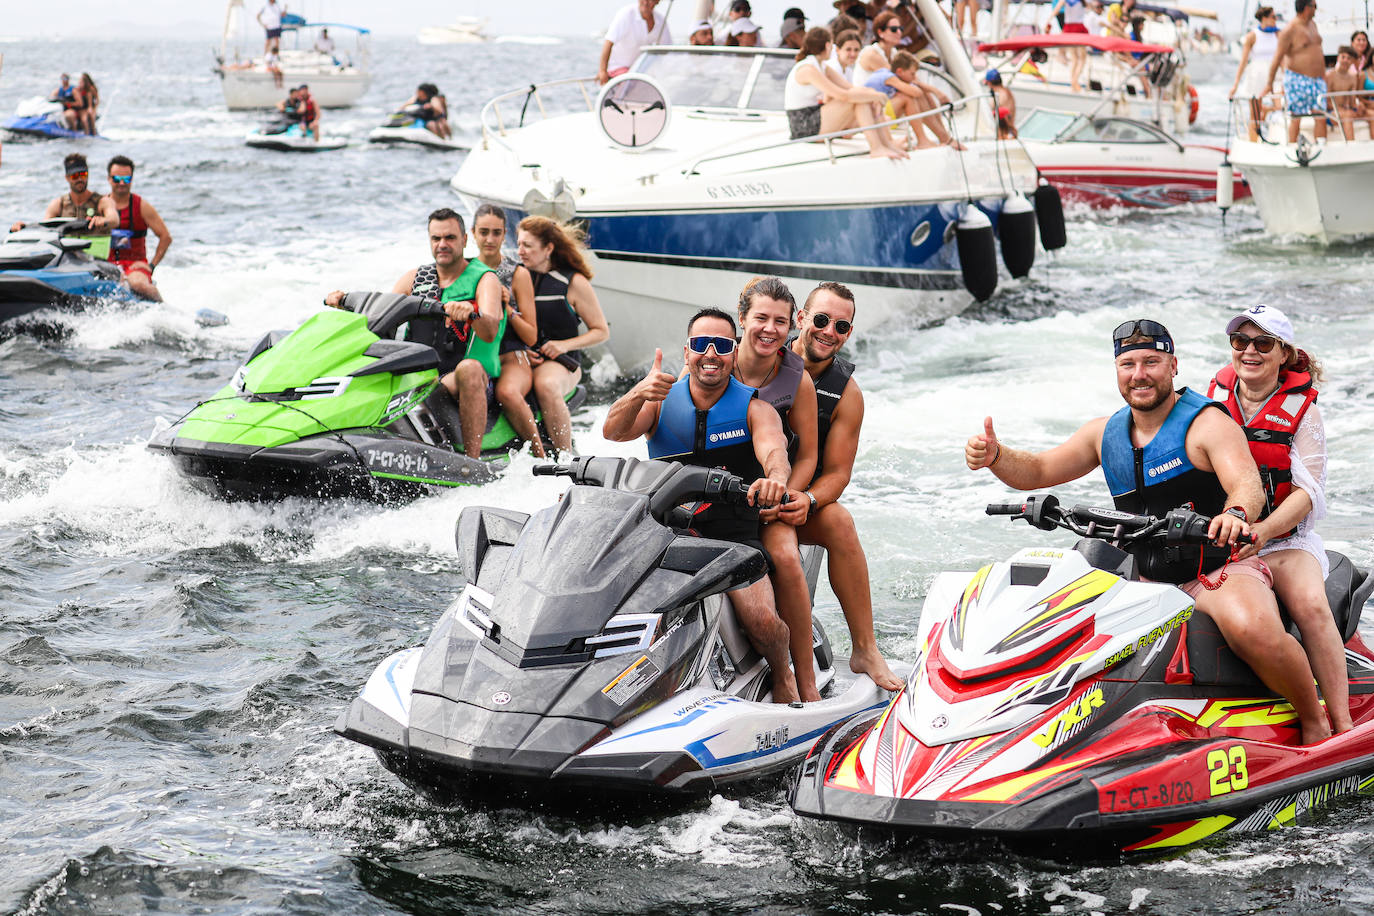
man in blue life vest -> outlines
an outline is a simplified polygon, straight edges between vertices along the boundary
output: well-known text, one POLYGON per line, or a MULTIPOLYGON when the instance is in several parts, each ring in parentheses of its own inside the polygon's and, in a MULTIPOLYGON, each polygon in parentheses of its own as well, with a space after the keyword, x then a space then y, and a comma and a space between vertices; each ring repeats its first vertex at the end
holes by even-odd
POLYGON ((805 494, 808 499, 799 506, 785 506, 779 518, 798 527, 798 541, 826 547, 828 579, 844 613, 851 637, 850 669, 856 673, 866 674, 883 689, 899 690, 904 681, 893 672, 876 647, 868 566, 852 515, 838 502, 851 478, 864 416, 864 402, 861 390, 852 376, 855 366, 837 355, 853 330, 855 303, 853 293, 842 284, 826 281, 813 290, 797 314, 798 338, 791 344, 816 386, 818 417, 818 468, 805 494))
POLYGON ((1193 598, 1196 608, 1213 619, 1231 647, 1271 689, 1285 697, 1297 711, 1304 745, 1330 737, 1330 727, 1316 693, 1312 671, 1302 648, 1281 622, 1268 569, 1257 557, 1230 561, 1239 537, 1249 534, 1248 518, 1257 518, 1264 505, 1263 487, 1243 431, 1218 403, 1186 388, 1173 390, 1177 366, 1172 337, 1162 323, 1136 318, 1119 326, 1113 335, 1118 386, 1127 406, 1111 417, 1099 417, 1083 425, 1062 444, 1042 452, 1016 451, 999 442, 989 416, 983 432, 968 439, 964 456, 969 469, 989 468, 1001 481, 1021 491, 1048 488, 1079 478, 1101 466, 1118 510, 1159 516, 1186 503, 1212 519, 1208 531, 1213 546, 1198 548, 1144 548, 1135 552, 1144 578, 1175 584, 1193 598), (1219 584, 1204 577, 1225 567, 1219 584))
MULTIPOLYGON (((706 467, 721 467, 751 483, 746 506, 708 504, 695 513, 692 527, 702 536, 749 544, 767 556, 760 539, 760 511, 775 518, 786 495, 786 482, 790 473, 785 436, 777 410, 755 397, 757 391, 733 378, 737 329, 732 317, 719 309, 705 308, 690 319, 684 357, 687 373, 679 380, 662 370, 662 350, 657 351, 649 374, 610 407, 601 432, 607 440, 623 442, 646 436, 650 457, 706 467)), ((771 582, 767 576, 729 592, 737 617, 756 648, 768 662, 773 674, 773 700, 782 703, 800 700, 795 678, 789 666, 789 630, 777 613, 771 582)))

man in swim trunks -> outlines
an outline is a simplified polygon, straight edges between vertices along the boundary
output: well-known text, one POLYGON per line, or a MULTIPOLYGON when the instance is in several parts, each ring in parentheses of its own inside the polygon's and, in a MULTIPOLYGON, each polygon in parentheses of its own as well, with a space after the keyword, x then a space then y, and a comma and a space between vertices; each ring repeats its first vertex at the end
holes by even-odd
MULTIPOLYGON (((101 236, 118 225, 119 218, 112 200, 90 189, 88 184, 89 174, 86 158, 81 153, 72 153, 64 158, 64 168, 69 186, 69 192, 50 202, 45 211, 43 219, 52 219, 60 216, 74 219, 81 218, 87 221, 88 231, 67 234, 77 237, 88 237, 101 236)), ((24 228, 27 223, 19 221, 11 225, 11 232, 24 228)))
POLYGON ((1312 670, 1300 643, 1286 631, 1275 600, 1269 568, 1257 557, 1231 560, 1264 505, 1264 488, 1243 431, 1218 402, 1185 388, 1174 390, 1177 365, 1172 337, 1163 325, 1147 319, 1132 319, 1113 332, 1117 386, 1127 405, 1111 417, 1091 419, 1060 445, 1038 452, 1015 450, 998 441, 991 417, 985 418, 983 432, 970 437, 964 454, 970 470, 988 468, 1004 483, 1020 491, 1050 488, 1080 478, 1101 466, 1117 510, 1159 516, 1186 503, 1210 518, 1207 546, 1170 548, 1156 542, 1133 549, 1143 577, 1176 585, 1193 599, 1196 609, 1212 618, 1236 655, 1246 662, 1267 686, 1290 701, 1299 719, 1302 743, 1311 744, 1331 736, 1330 725, 1316 692, 1312 670))
POLYGON ((166 255, 172 241, 171 235, 154 206, 131 191, 135 167, 133 160, 119 154, 109 161, 108 176, 111 188, 110 198, 113 202, 119 218, 118 228, 113 229, 109 260, 120 267, 131 290, 143 298, 155 301, 163 301, 152 277, 153 272, 166 255), (146 234, 151 230, 158 238, 158 245, 151 259, 146 255, 146 234))
MULTIPOLYGON (((686 373, 680 380, 662 370, 662 350, 657 351, 649 374, 609 408, 601 434, 610 441, 627 442, 645 436, 650 457, 704 467, 721 467, 750 483, 747 505, 704 504, 694 512, 692 526, 701 536, 732 541, 754 547, 767 557, 761 540, 759 508, 779 505, 786 497, 790 464, 780 415, 770 404, 755 397, 758 391, 733 377, 736 354, 736 326, 733 317, 718 309, 703 308, 690 319, 684 354, 686 373)), ((789 662, 789 630, 778 614, 770 578, 766 576, 729 591, 736 615, 757 651, 767 659, 773 675, 773 702, 797 702, 801 698, 789 662)))
POLYGON ((850 670, 867 675, 883 689, 894 690, 902 687, 902 680, 894 674, 876 647, 868 566, 852 515, 838 502, 851 479, 864 413, 863 395, 852 375, 855 366, 838 355, 853 329, 855 306, 853 293, 842 284, 826 281, 813 290, 797 314, 798 337, 791 345, 816 386, 818 417, 818 464, 802 506, 785 505, 779 515, 783 521, 798 525, 798 541, 826 547, 830 585, 839 601, 851 635, 850 670))
POLYGON ((1295 0, 1295 17, 1281 32, 1261 98, 1272 93, 1274 80, 1280 65, 1285 67, 1283 85, 1289 119, 1288 142, 1296 144, 1303 116, 1314 115, 1314 136, 1320 141, 1327 137, 1325 63, 1319 31, 1313 20, 1317 9, 1315 0, 1295 0))

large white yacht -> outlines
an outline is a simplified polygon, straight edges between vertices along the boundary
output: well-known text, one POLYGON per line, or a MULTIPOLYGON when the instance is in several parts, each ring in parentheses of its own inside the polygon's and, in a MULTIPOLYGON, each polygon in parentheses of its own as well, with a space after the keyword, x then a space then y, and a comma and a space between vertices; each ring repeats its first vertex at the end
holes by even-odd
POLYGON ((244 0, 228 0, 220 49, 216 56, 215 72, 220 77, 227 107, 232 110, 271 108, 285 97, 287 87, 308 84, 317 104, 326 108, 351 107, 370 85, 370 33, 368 29, 342 23, 309 21, 296 14, 284 14, 279 63, 282 79, 279 87, 262 53, 263 32, 245 11, 244 0), (336 45, 333 51, 318 50, 321 32, 332 29, 329 39, 336 45))
MULTIPOLYGON (((863 137, 790 142, 782 89, 794 62, 792 52, 754 48, 653 47, 645 49, 622 83, 602 88, 577 80, 520 90, 493 99, 483 108, 483 139, 451 181, 469 208, 484 200, 501 204, 513 224, 530 212, 584 222, 598 293, 612 326, 610 350, 625 370, 651 360, 655 346, 679 353, 687 316, 704 304, 732 308, 744 283, 755 274, 779 275, 803 296, 821 280, 840 281, 856 291, 859 329, 872 329, 895 315, 924 324, 957 313, 974 300, 966 285, 973 258, 959 258, 959 224, 998 222, 1005 201, 1024 218, 1037 187, 1036 169, 1018 144, 996 141, 990 103, 935 0, 917 0, 941 53, 942 70, 926 68, 921 78, 940 84, 953 101, 947 124, 967 150, 944 147, 915 151, 905 160, 871 159, 863 137), (555 115, 546 97, 570 86, 582 90, 574 111, 555 115)), ((979 261, 978 271, 996 271, 995 254, 979 261)), ((1026 225, 1020 218, 1000 225, 1026 225)))

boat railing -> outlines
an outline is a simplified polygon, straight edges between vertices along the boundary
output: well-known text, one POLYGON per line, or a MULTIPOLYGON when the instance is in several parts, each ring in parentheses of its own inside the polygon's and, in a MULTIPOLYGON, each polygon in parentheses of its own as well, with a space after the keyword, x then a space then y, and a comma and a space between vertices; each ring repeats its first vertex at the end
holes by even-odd
POLYGON ((589 93, 587 84, 596 85, 595 77, 557 79, 543 84, 532 84, 497 95, 485 103, 479 117, 481 125, 483 149, 488 149, 491 143, 497 143, 514 154, 514 148, 504 141, 508 128, 507 121, 512 121, 511 128, 523 127, 531 101, 536 105, 541 119, 548 117, 542 94, 559 87, 577 86, 589 112, 594 110, 594 91, 589 93), (519 118, 515 117, 513 101, 519 99, 519 118))
POLYGON ((1295 116, 1286 111, 1283 94, 1277 92, 1261 97, 1237 97, 1231 101, 1234 130, 1237 138, 1263 142, 1270 145, 1288 144, 1289 131, 1295 119, 1299 122, 1299 137, 1305 137, 1310 141, 1315 139, 1315 127, 1319 118, 1324 118, 1327 127, 1326 134, 1329 141, 1350 142, 1366 142, 1374 140, 1374 114, 1350 115, 1352 137, 1347 139, 1344 130, 1344 122, 1338 109, 1340 99, 1369 100, 1374 94, 1367 90, 1327 91, 1324 96, 1334 104, 1324 115, 1307 114, 1295 116))
MULTIPOLYGON (((838 159, 851 154, 837 155, 832 144, 834 140, 854 137, 870 129, 888 129, 914 121, 953 113, 955 109, 964 109, 971 103, 986 102, 992 97, 988 95, 959 97, 948 104, 923 112, 877 123, 866 127, 849 127, 842 130, 793 139, 790 138, 744 149, 706 155, 693 160, 681 170, 683 175, 696 175, 701 164, 804 144, 823 142, 825 147, 825 155, 832 164, 838 159)), ((956 140, 978 140, 983 118, 974 118, 974 131, 967 137, 952 136, 956 140)))

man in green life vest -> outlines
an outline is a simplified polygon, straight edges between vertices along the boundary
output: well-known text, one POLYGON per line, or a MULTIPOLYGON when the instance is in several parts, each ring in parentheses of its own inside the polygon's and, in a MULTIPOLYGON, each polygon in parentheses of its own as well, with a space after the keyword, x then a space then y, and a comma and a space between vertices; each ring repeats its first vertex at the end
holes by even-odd
MULTIPOLYGON (((441 384, 458 403, 463 448, 468 457, 480 458, 482 436, 485 430, 491 381, 500 375, 499 344, 505 328, 506 316, 497 275, 478 259, 467 260, 463 254, 467 240, 463 218, 450 208, 440 208, 429 215, 428 232, 433 262, 407 272, 395 284, 390 292, 440 300, 449 319, 443 326, 431 321, 413 325, 406 337, 431 346, 438 352, 441 384)), ((338 305, 346 293, 334 290, 325 299, 326 305, 338 305)))

